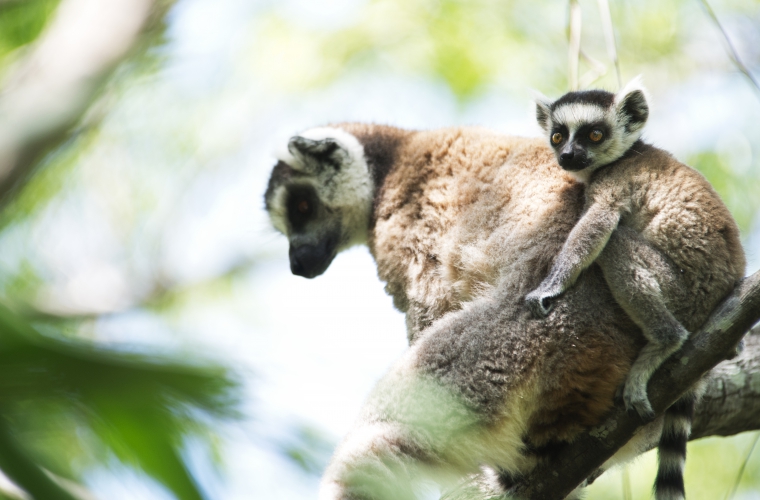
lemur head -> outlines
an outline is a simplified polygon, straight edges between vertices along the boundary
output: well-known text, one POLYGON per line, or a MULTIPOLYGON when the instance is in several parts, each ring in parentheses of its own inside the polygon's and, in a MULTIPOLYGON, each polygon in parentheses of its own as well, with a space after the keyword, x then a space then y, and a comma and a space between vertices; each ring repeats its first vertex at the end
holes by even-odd
POLYGON ((601 90, 589 90, 568 93, 553 102, 544 96, 536 96, 536 115, 539 124, 547 134, 561 167, 585 182, 593 171, 621 157, 640 137, 649 113, 645 89, 637 78, 616 94, 601 90))
POLYGON ((265 197, 265 205, 273 225, 277 230, 288 237, 290 265, 293 274, 313 279, 325 272, 338 252, 349 246, 366 241, 373 194, 373 186, 362 146, 355 136, 339 128, 325 127, 311 129, 291 138, 288 142, 286 150, 277 155, 279 160, 272 171, 265 197))

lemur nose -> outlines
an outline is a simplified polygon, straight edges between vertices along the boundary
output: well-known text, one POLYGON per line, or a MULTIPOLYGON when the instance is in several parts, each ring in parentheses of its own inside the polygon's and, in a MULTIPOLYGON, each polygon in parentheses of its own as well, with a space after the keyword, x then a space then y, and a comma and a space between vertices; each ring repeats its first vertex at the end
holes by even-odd
POLYGON ((574 156, 574 152, 570 151, 571 152, 564 152, 560 154, 560 161, 568 161, 572 160, 574 156))

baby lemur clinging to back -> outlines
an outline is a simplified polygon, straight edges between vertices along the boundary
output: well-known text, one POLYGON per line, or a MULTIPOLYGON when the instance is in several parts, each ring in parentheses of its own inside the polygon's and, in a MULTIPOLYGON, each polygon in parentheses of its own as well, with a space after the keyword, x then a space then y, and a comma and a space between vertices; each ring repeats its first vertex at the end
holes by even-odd
MULTIPOLYGON (((666 152, 639 140, 649 112, 644 88, 635 80, 617 94, 599 90, 571 92, 552 102, 542 97, 537 99, 537 120, 547 135, 561 167, 586 184, 585 212, 571 232, 548 275, 536 290, 527 295, 526 302, 535 316, 544 317, 550 313, 552 300, 573 285, 581 272, 594 263, 599 265, 615 299, 640 328, 648 341, 631 368, 623 390, 624 404, 646 419, 655 417, 645 391, 651 375, 707 318, 709 314, 744 275, 745 261, 736 224, 717 194, 701 174, 679 162, 666 152)), ((693 392, 684 396, 667 411, 660 446, 660 468, 655 486, 658 499, 683 498, 682 465, 696 396, 693 392)))

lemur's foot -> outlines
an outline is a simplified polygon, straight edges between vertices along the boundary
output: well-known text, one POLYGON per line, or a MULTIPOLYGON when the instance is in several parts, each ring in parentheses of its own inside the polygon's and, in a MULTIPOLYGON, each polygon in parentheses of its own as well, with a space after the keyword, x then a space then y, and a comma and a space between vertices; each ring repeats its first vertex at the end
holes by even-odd
POLYGON ((652 421, 655 417, 655 413, 648 399, 646 392, 646 384, 631 383, 631 381, 627 381, 623 390, 623 401, 628 412, 636 411, 642 420, 646 422, 652 421))

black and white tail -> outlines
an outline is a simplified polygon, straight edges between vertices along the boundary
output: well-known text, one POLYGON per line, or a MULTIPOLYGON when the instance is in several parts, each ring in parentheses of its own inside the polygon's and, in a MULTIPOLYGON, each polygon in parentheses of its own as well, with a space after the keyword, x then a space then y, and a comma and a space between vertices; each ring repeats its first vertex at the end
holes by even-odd
POLYGON ((684 395, 665 411, 664 417, 663 428, 658 450, 659 458, 659 465, 654 487, 656 500, 683 500, 685 496, 683 474, 686 456, 686 447, 690 434, 695 408, 699 392, 692 390, 684 395))

